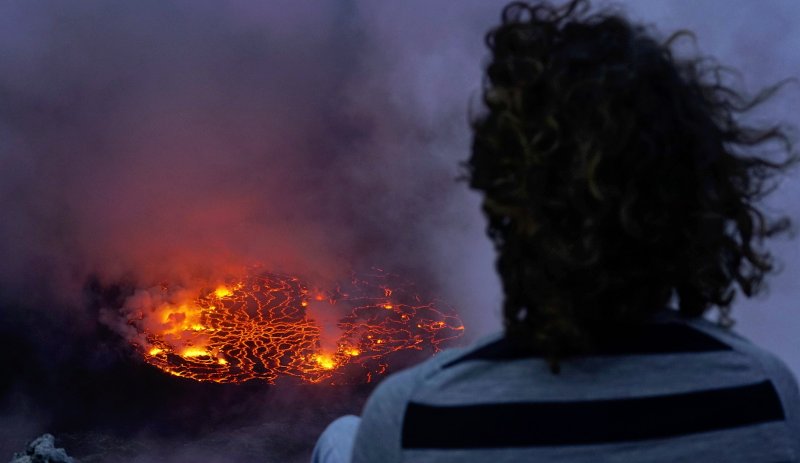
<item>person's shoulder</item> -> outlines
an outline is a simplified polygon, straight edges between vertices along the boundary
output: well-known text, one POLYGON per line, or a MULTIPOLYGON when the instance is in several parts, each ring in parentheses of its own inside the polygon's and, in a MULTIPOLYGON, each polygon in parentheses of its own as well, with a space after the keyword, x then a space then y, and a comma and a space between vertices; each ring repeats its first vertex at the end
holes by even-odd
POLYGON ((730 349, 744 353, 751 353, 758 354, 765 352, 744 336, 729 327, 723 327, 721 324, 715 323, 701 316, 688 317, 680 314, 676 309, 669 309, 658 312, 652 320, 657 323, 661 323, 680 324, 685 325, 710 337, 730 348, 730 349))
POLYGON ((418 364, 387 376, 375 389, 372 396, 385 396, 396 397, 400 395, 408 396, 421 384, 447 366, 485 348, 503 338, 503 333, 496 333, 478 339, 465 346, 443 349, 430 358, 418 364))
MULTIPOLYGON (((728 343, 733 349, 754 359, 774 387, 780 398, 787 423, 792 430, 795 436, 800 436, 800 388, 796 377, 789 367, 775 354, 759 346, 732 330, 720 327, 704 319, 699 319, 690 322, 697 328, 728 343)), ((797 443, 797 450, 800 451, 800 443, 797 443)))
POLYGON ((738 332, 730 328, 725 328, 706 319, 698 316, 697 318, 685 319, 685 323, 725 344, 735 351, 752 358, 759 363, 768 375, 772 377, 778 377, 782 379, 790 378, 794 381, 792 372, 788 367, 778 356, 766 349, 756 344, 738 332))
POLYGON ((429 376, 465 358, 469 358, 504 340, 504 334, 501 332, 481 337, 465 346, 447 349, 442 351, 433 357, 419 365, 421 370, 420 373, 424 376, 429 376))
POLYGON ((794 425, 800 429, 800 388, 793 372, 778 356, 754 343, 744 336, 729 328, 724 328, 703 318, 686 319, 687 324, 719 340, 729 346, 733 350, 751 359, 772 383, 778 391, 794 425))
POLYGON ((354 445, 353 461, 361 462, 376 461, 399 461, 401 452, 400 437, 403 431, 403 420, 409 403, 417 390, 424 387, 425 383, 440 370, 442 366, 475 348, 480 342, 468 347, 446 349, 439 352, 432 357, 416 365, 389 375, 382 380, 371 393, 362 412, 362 419, 354 445))
POLYGON ((399 451, 399 437, 406 408, 417 390, 424 389, 426 383, 449 362, 468 353, 493 339, 491 336, 478 341, 469 346, 442 350, 429 359, 409 368, 393 373, 382 380, 371 393, 362 411, 362 421, 356 440, 354 461, 374 461, 373 452, 388 452, 393 454, 399 451))

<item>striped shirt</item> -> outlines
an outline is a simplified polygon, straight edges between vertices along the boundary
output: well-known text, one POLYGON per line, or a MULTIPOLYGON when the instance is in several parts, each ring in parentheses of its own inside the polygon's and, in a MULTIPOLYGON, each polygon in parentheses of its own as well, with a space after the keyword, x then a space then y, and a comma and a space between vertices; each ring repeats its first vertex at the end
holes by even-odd
POLYGON ((560 374, 552 374, 543 358, 519 353, 500 334, 486 339, 468 348, 447 350, 419 365, 386 378, 376 389, 365 406, 353 449, 353 462, 473 462, 566 461, 573 462, 690 461, 772 463, 800 461, 800 395, 796 381, 783 362, 739 336, 701 319, 688 320, 666 310, 641 332, 640 338, 609 347, 593 355, 562 362, 560 374))

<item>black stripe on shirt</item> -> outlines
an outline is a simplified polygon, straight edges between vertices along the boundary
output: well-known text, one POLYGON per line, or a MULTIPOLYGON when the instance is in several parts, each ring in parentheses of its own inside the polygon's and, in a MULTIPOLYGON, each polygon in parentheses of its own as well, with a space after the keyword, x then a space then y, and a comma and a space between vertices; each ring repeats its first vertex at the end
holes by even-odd
POLYGON ((402 445, 404 449, 454 449, 585 445, 665 438, 784 420, 784 412, 778 396, 770 380, 749 385, 677 394, 620 399, 579 401, 500 403, 453 406, 439 406, 412 402, 408 404, 403 422, 402 445))
MULTIPOLYGON (((731 350, 730 346, 703 332, 685 324, 679 323, 659 323, 645 326, 634 338, 602 346, 591 355, 636 355, 682 353, 694 353, 731 350)), ((466 361, 481 360, 498 361, 537 357, 538 353, 517 349, 506 337, 470 352, 445 364, 441 368, 447 368, 466 361)))

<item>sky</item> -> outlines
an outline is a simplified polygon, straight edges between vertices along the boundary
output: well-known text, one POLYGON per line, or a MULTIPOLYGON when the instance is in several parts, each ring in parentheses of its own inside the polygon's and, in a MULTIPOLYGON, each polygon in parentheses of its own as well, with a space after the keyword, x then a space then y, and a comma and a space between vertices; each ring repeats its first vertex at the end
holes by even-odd
MULTIPOLYGON (((468 111, 478 98, 486 55, 482 34, 497 22, 503 2, 491 0, 321 1, 185 0, 99 1, 12 0, 0 4, 0 274, 0 300, 7 330, 37 320, 74 330, 77 337, 91 337, 97 317, 85 302, 87 280, 96 278, 102 286, 130 280, 142 287, 223 273, 251 262, 325 282, 341 278, 352 268, 380 267, 398 271, 461 312, 469 340, 500 329, 500 290, 477 196, 457 179, 469 149, 468 111)), ((696 32, 698 50, 740 70, 744 87, 752 91, 791 76, 800 76, 800 29, 791 20, 800 16, 800 4, 792 0, 720 1, 633 0, 616 4, 665 35, 684 27, 696 32)), ((800 377, 799 243, 784 239, 770 245, 784 270, 769 281, 769 293, 753 300, 738 298, 733 310, 737 330, 782 358, 800 377)), ((754 117, 799 126, 800 87, 792 84, 754 117)), ((795 174, 768 200, 768 207, 800 221, 800 181, 795 174)), ((37 420, 16 435, 39 430, 37 420)))

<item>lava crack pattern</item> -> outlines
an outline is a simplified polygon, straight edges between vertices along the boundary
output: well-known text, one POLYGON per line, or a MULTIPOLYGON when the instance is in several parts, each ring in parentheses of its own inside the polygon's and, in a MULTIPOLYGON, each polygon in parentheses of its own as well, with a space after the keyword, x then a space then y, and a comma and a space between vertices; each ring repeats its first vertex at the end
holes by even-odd
MULTIPOLYGON (((280 376, 294 377, 304 382, 340 384, 371 381, 375 375, 385 373, 392 353, 407 350, 437 352, 447 343, 462 335, 464 327, 453 309, 444 310, 434 301, 425 301, 413 291, 413 286, 393 275, 378 270, 368 275, 353 276, 348 285, 329 291, 312 290, 297 277, 270 273, 252 274, 212 290, 201 291, 197 297, 183 302, 170 301, 129 313, 128 323, 140 333, 134 344, 146 362, 170 374, 195 380, 222 383, 239 383, 251 380, 262 380, 272 384, 280 376), (338 335, 329 348, 322 347, 323 324, 313 317, 314 312, 345 314, 334 321, 338 335)), ((165 284, 160 291, 169 292, 165 284)))

